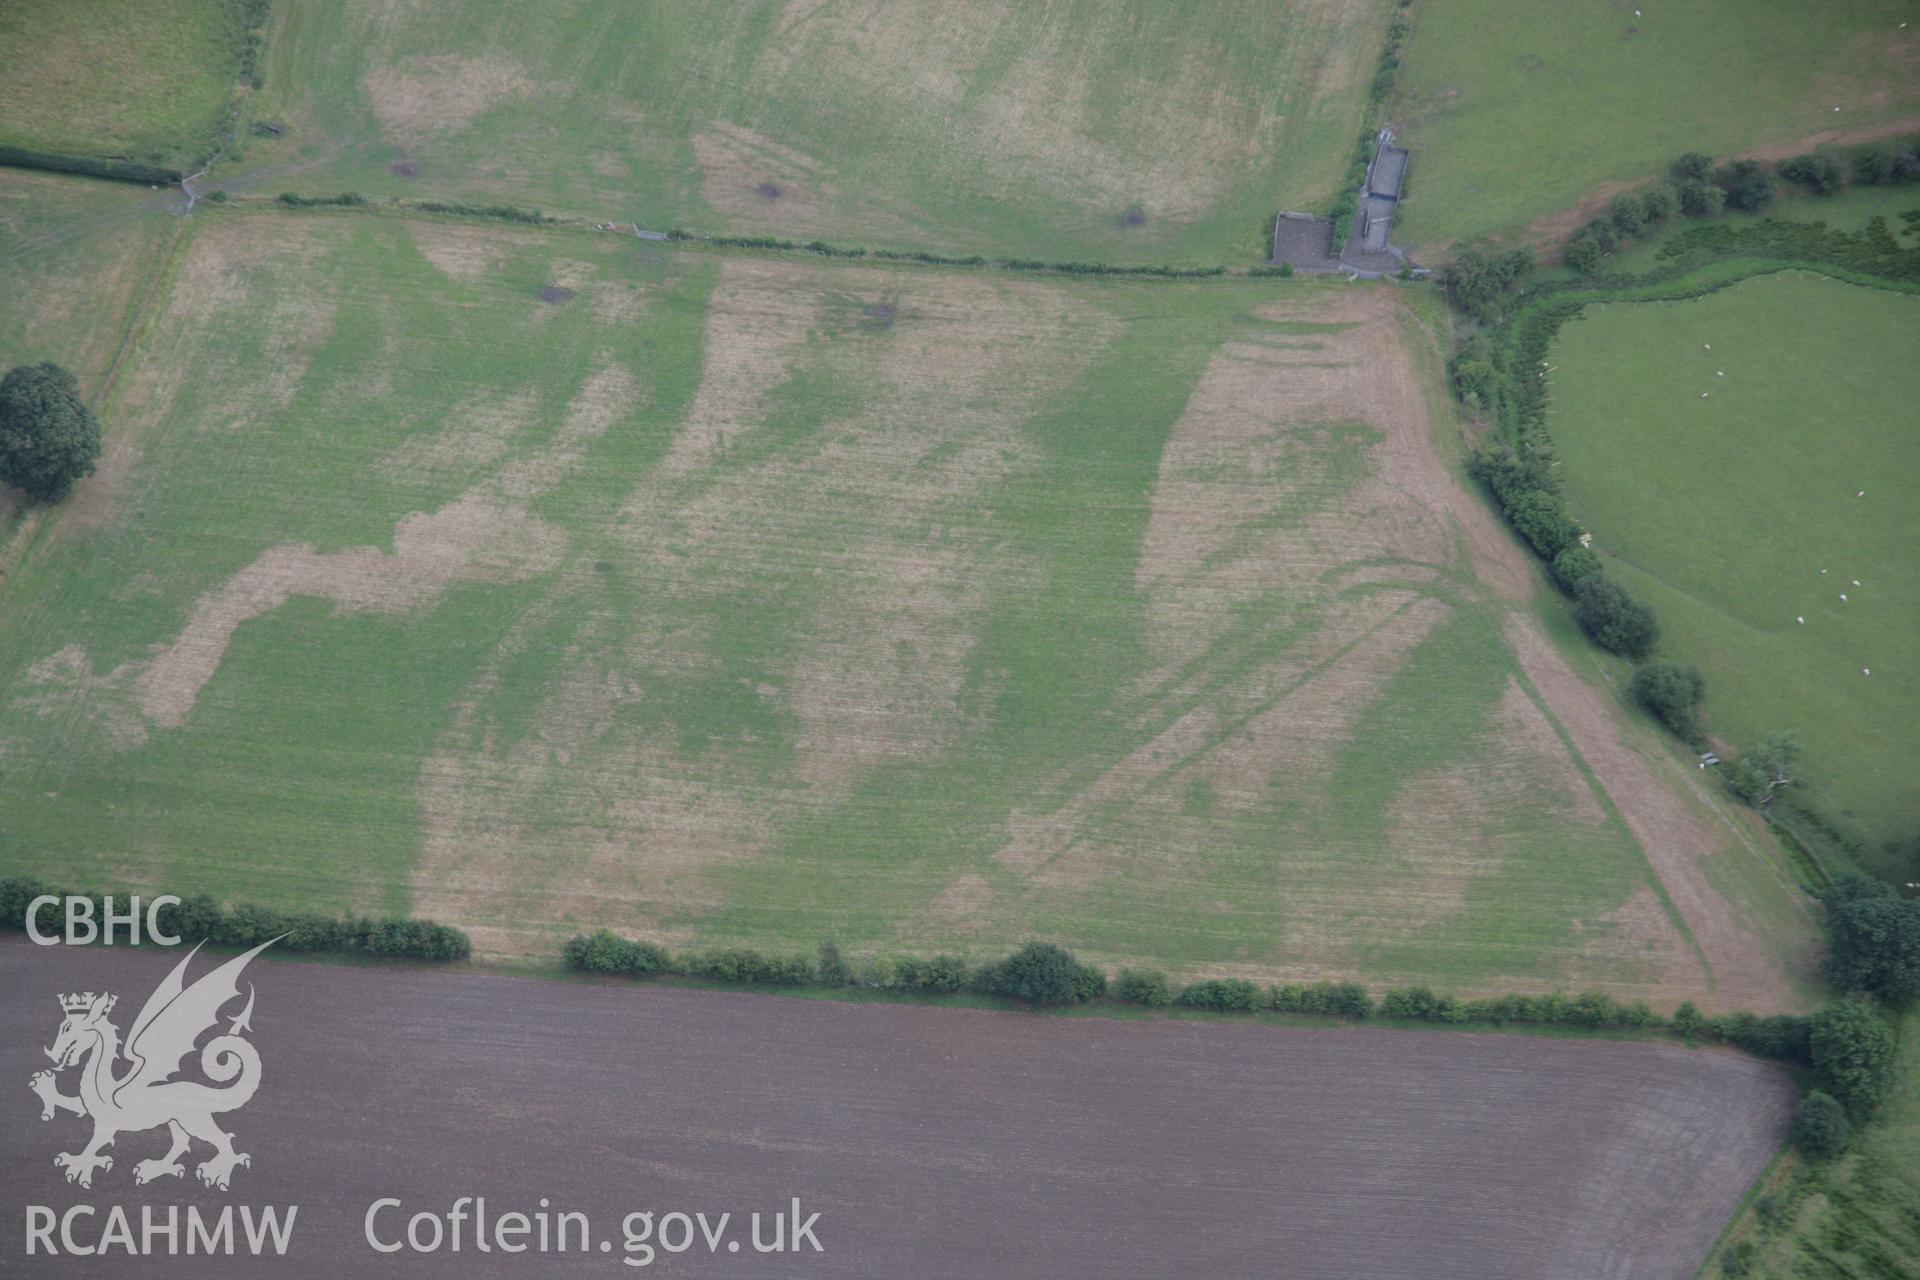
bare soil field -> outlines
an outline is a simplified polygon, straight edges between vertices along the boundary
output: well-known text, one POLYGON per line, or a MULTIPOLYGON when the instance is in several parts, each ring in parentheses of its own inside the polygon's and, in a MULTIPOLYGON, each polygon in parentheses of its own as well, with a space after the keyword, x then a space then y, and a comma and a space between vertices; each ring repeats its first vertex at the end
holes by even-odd
MULTIPOLYGON (((126 1022, 180 952, 35 947, 11 938, 0 945, 0 994, 10 1035, 0 1070, 17 1094, 1 1116, 0 1194, 11 1204, 159 1205, 299 1205, 285 1259, 155 1259, 124 1274, 218 1276, 620 1274, 622 1216, 635 1210, 732 1213, 736 1239, 750 1214, 802 1200, 824 1252, 660 1255, 645 1274, 834 1276, 1297 1277, 1301 1280, 1686 1280, 1784 1135, 1794 1091, 1780 1072, 1736 1055, 1654 1044, 1477 1035, 1057 1018, 397 969, 255 961, 254 1034, 264 1081, 251 1103, 223 1119, 251 1160, 224 1195, 186 1179, 133 1186, 131 1165, 165 1145, 162 1133, 124 1134, 90 1191, 65 1184, 51 1157, 81 1142, 84 1122, 66 1114, 44 1124, 25 1084, 59 1021, 59 992, 114 990, 126 1022), (488 1212, 583 1211, 610 1253, 510 1256, 462 1253, 376 1255, 365 1245, 361 1222, 376 1197, 403 1202, 379 1222, 391 1238, 417 1210, 444 1214, 459 1196, 486 1196, 488 1212)), ((20 1217, 9 1216, 0 1243, 12 1275, 73 1275, 76 1259, 24 1259, 20 1217)))

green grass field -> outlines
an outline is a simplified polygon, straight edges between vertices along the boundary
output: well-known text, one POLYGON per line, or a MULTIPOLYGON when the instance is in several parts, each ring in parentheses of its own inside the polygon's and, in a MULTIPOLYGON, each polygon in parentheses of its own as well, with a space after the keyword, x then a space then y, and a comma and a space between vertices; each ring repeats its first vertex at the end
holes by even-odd
POLYGON ((962 252, 1133 261, 1256 261, 1276 208, 1317 206, 1330 198, 1351 152, 1390 5, 1387 0, 1214 0, 1194 5, 976 2, 958 5, 919 0, 635 6, 618 0, 573 0, 533 7, 492 0, 395 6, 364 0, 318 0, 283 8, 272 36, 272 68, 256 110, 292 126, 283 140, 250 142, 249 163, 303 165, 296 188, 506 201, 664 228, 962 252))
POLYGON ((1031 935, 1055 938, 1094 958, 1199 971, 1421 979, 1457 988, 1596 984, 1657 999, 1699 992, 1692 950, 1635 843, 1517 663, 1432 493, 1439 464, 1418 462, 1438 310, 1405 311, 1392 292, 1269 282, 1128 283, 815 264, 676 251, 598 237, 336 215, 197 214, 107 410, 118 452, 7 578, 0 602, 0 833, 11 859, 72 882, 140 882, 314 909, 410 909, 468 925, 489 952, 544 955, 579 926, 607 925, 675 943, 991 954, 1031 935))
POLYGON ((1920 440, 1913 427, 1920 375, 1910 356, 1920 338, 1920 299, 1799 273, 1759 277, 1693 301, 1596 305, 1562 330, 1553 354, 1551 426, 1573 509, 1619 576, 1661 612, 1665 651, 1706 671, 1711 731, 1737 745, 1779 728, 1798 730, 1818 789, 1880 841, 1910 837, 1920 805, 1920 787, 1907 764, 1920 741, 1920 675, 1909 659, 1920 614, 1920 578, 1911 555, 1912 513, 1920 502, 1920 440))
POLYGON ((1817 5, 1781 0, 1663 5, 1630 0, 1458 0, 1419 7, 1390 112, 1416 156, 1395 239, 1430 249, 1484 235, 1516 236, 1532 221, 1574 205, 1607 183, 1630 182, 1662 172, 1675 156, 1692 149, 1717 154, 1920 117, 1920 81, 1911 70, 1920 45, 1920 16, 1904 0, 1855 0, 1817 5))
POLYGON ((237 59, 228 0, 140 0, 130 5, 107 0, 7 0, 0 13, 0 142, 39 151, 94 156, 124 156, 150 163, 175 164, 201 159, 213 149, 208 135, 233 87, 237 59))

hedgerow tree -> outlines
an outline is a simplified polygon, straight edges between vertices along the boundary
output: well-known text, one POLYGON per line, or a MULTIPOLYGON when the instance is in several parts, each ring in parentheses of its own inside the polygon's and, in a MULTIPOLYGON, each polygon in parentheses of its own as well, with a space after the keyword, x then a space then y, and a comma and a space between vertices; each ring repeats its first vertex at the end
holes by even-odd
POLYGON ((1476 250, 1469 250, 1461 254, 1446 270, 1444 281, 1448 296, 1460 310, 1482 321, 1494 319, 1500 298, 1514 289, 1522 279, 1534 269, 1535 259, 1530 249, 1522 247, 1493 257, 1476 250))
POLYGON ((1575 589, 1575 617, 1596 643, 1612 652, 1633 658, 1645 657, 1657 643, 1659 632, 1653 609, 1632 597, 1625 588, 1605 577, 1596 575, 1583 580, 1575 589))
POLYGON ((1826 908, 1827 974, 1840 990, 1871 993, 1901 1004, 1920 996, 1920 899, 1903 899, 1890 886, 1862 875, 1841 878, 1821 897, 1826 908))
POLYGON ((1774 191, 1766 169, 1757 161, 1743 160, 1732 163, 1715 172, 1714 181, 1725 193, 1726 207, 1749 212, 1760 210, 1772 200, 1774 191))
POLYGON ((1827 153, 1816 155, 1805 155, 1794 157, 1780 164, 1778 171, 1782 178, 1807 187, 1816 194, 1829 195, 1839 190, 1844 183, 1841 167, 1836 157, 1827 153))
POLYGON ((1598 269, 1605 255, 1605 251, 1594 237, 1582 233, 1569 242, 1564 252, 1564 261, 1568 267, 1582 275, 1591 275, 1598 269))
POLYGON ((1797 780, 1800 749, 1796 735, 1790 731, 1780 731, 1768 735, 1742 755, 1728 771, 1728 782, 1738 796, 1756 808, 1766 808, 1779 792, 1793 785, 1797 780))
POLYGON ((1699 670, 1691 666, 1667 661, 1651 661, 1637 667, 1630 687, 1633 697, 1677 734, 1690 740, 1699 731, 1697 710, 1704 698, 1704 679, 1699 670))
POLYGON ((1661 222, 1672 216, 1677 206, 1677 195, 1672 184, 1658 183, 1641 194, 1640 198, 1643 218, 1646 223, 1661 222))
POLYGON ((1598 556, 1588 548, 1576 544, 1561 551, 1552 561, 1553 575, 1565 590, 1572 592, 1585 580, 1600 574, 1603 570, 1598 556))
POLYGON ((1794 1141, 1809 1158, 1815 1160, 1830 1159, 1844 1152, 1850 1141, 1850 1128, 1844 1108, 1828 1094, 1814 1090, 1803 1098, 1797 1112, 1794 1129, 1794 1141))
POLYGON ((1563 502, 1557 494, 1544 489, 1532 489, 1517 496, 1507 505, 1507 514, 1515 529, 1545 558, 1551 560, 1578 542, 1579 530, 1566 515, 1563 502))
POLYGON ((1821 1087, 1854 1116, 1863 1116, 1882 1101, 1890 1084, 1897 1045, 1893 1028, 1880 1010, 1866 1000, 1849 999, 1832 1002, 1810 1018, 1809 1045, 1813 1066, 1821 1087))
POLYGON ((1027 945, 996 966, 993 985, 997 994, 1043 1006, 1061 1005, 1080 1000, 1078 979, 1082 968, 1071 954, 1052 944, 1034 942, 1027 945))
POLYGON ((1682 155, 1676 159, 1672 167, 1674 177, 1683 182, 1705 182, 1713 170, 1713 158, 1700 152, 1690 152, 1682 155))
POLYGON ((102 448, 99 424, 81 400, 74 376, 56 364, 48 362, 11 369, 0 381, 0 481, 17 487, 39 502, 57 502, 68 496, 76 480, 92 473, 102 448))
POLYGON ((1681 211, 1689 217, 1712 217, 1722 212, 1726 202, 1726 193, 1718 187, 1703 181, 1689 181, 1681 184, 1678 190, 1678 199, 1681 211))
POLYGON ((1641 231, 1645 221, 1644 207, 1638 197, 1623 195, 1614 199, 1608 206, 1607 216, 1621 236, 1630 237, 1641 231))

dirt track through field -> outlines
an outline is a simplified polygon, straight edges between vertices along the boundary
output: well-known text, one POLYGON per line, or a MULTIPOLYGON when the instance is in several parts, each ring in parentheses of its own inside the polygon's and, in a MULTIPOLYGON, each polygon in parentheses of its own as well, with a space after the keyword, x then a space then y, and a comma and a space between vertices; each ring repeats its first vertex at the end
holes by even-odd
POLYGON ((51 1158, 82 1143, 84 1122, 64 1113, 44 1124, 26 1085, 59 1021, 58 992, 114 990, 121 1030, 181 952, 38 948, 12 937, 0 944, 8 1041, 0 1065, 7 1089, 0 1268, 21 1275, 248 1276, 622 1274, 620 1220, 630 1210, 731 1212, 742 1236, 748 1213, 801 1199, 825 1251, 796 1258, 691 1251, 647 1269, 666 1276, 1015 1277, 1575 1278, 1687 1278, 1783 1135, 1794 1091, 1781 1073, 1742 1057, 1675 1046, 1448 1033, 1055 1018, 397 969, 254 962, 253 1040, 264 1063, 259 1093, 223 1122, 252 1160, 225 1194, 169 1177, 136 1189, 131 1166, 165 1146, 159 1132, 124 1135, 89 1191, 66 1185, 51 1158), (146 1205, 299 1205, 286 1259, 25 1259, 22 1206, 79 1204, 107 1207, 146 1205), (404 1202, 380 1221, 391 1239, 414 1211, 445 1212, 458 1196, 486 1196, 490 1216, 538 1207, 585 1212, 611 1252, 536 1257, 466 1251, 376 1256, 363 1241, 363 1216, 380 1196, 404 1202))

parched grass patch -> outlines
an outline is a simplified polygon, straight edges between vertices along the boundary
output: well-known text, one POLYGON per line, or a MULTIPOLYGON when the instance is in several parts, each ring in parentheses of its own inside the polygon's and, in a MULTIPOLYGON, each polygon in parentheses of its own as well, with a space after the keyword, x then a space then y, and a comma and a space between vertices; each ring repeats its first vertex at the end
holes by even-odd
POLYGON ((174 165, 205 156, 207 135, 232 89, 238 63, 235 29, 236 0, 9 0, 0 12, 0 142, 37 151, 97 157, 125 157, 154 164, 174 165))
POLYGON ((1897 0, 1818 4, 1779 0, 1652 5, 1616 2, 1569 5, 1548 0, 1453 0, 1418 7, 1391 111, 1416 159, 1395 231, 1407 244, 1435 246, 1488 234, 1518 235, 1530 221, 1573 205, 1608 182, 1634 182, 1661 171, 1683 151, 1718 154, 1920 117, 1920 25, 1900 26, 1913 14, 1897 0))
POLYGON ((254 144, 255 160, 325 157, 312 182, 378 194, 435 194, 572 211, 665 229, 1035 258, 1145 262, 1257 261, 1275 207, 1319 207, 1337 185, 1362 114, 1390 0, 1210 0, 1196 4, 887 0, 825 5, 762 2, 635 6, 620 0, 572 0, 539 6, 468 0, 394 6, 363 0, 324 0, 290 7, 275 29, 266 108, 294 126, 284 140, 254 144))
POLYGON ((1101 963, 1273 980, 1343 976, 1471 990, 1582 986, 1668 1003, 1703 993, 1698 954, 1629 833, 1508 647, 1508 604, 1489 600, 1458 530, 1459 481, 1436 453, 1423 381, 1433 340, 1396 290, 1252 281, 1071 280, 720 255, 573 233, 273 211, 212 212, 190 232, 145 345, 107 408, 118 449, 90 516, 48 529, 0 594, 0 795, 9 855, 71 883, 148 883, 318 911, 413 911, 469 928, 481 953, 550 956, 568 934, 602 925, 676 946, 991 955, 1044 936, 1101 963))
POLYGON ((1779 728, 1799 731, 1818 788, 1880 841, 1909 838, 1920 798, 1909 762, 1920 743, 1920 676, 1910 659, 1920 608, 1920 578, 1911 556, 1912 513, 1920 503, 1920 440, 1913 428, 1920 376, 1910 356, 1920 337, 1920 299, 1801 273, 1780 272, 1683 302, 1596 304, 1562 329, 1552 352, 1550 424, 1575 517, 1590 526, 1607 566, 1660 610, 1665 652, 1706 672, 1711 733, 1738 746, 1779 728))

